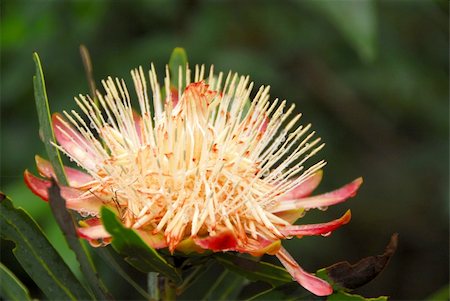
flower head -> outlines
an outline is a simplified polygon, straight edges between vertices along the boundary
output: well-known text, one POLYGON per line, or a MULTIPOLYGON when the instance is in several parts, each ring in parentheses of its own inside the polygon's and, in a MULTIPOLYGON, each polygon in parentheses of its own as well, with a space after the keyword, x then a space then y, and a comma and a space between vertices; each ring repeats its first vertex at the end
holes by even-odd
MULTIPOLYGON (((60 189, 68 207, 87 219, 81 222, 78 233, 93 245, 109 243, 110 235, 102 226, 99 216, 101 205, 115 209, 125 226, 135 229, 152 248, 167 248, 172 252, 236 251, 259 256, 266 253, 276 255, 298 283, 319 296, 330 294, 333 290, 328 283, 304 271, 281 245, 280 241, 294 236, 325 235, 350 221, 350 210, 338 219, 328 223, 308 225, 293 225, 308 209, 326 207, 343 201, 355 194, 362 181, 358 179, 335 191, 317 196, 309 196, 321 180, 324 160, 305 168, 305 162, 323 147, 319 138, 315 138, 310 125, 304 126, 298 124, 301 115, 294 115, 294 105, 288 106, 286 101, 269 101, 269 87, 261 87, 250 101, 253 85, 248 78, 232 73, 214 75, 213 67, 206 78, 204 66, 195 68, 193 83, 189 67, 184 74, 179 73, 179 89, 171 87, 168 71, 161 89, 153 65, 149 74, 149 87, 142 68, 131 70, 139 114, 132 104, 132 99, 123 80, 109 78, 102 82, 106 95, 97 92, 98 105, 91 97, 81 95, 75 99, 84 117, 74 110, 53 115, 52 119, 58 148, 84 171, 67 167, 65 170, 69 185, 60 189), (187 86, 183 91, 181 83, 187 86)), ((49 180, 35 177, 25 170, 25 180, 32 191, 44 199, 48 198, 49 180)), ((49 162, 36 156, 39 173, 46 178, 54 177, 54 172, 49 162)))

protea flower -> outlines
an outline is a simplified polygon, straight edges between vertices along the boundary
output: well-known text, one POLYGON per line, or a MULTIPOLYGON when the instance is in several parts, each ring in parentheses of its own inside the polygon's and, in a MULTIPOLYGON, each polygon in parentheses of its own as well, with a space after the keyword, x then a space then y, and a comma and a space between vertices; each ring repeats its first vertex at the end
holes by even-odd
MULTIPOLYGON (((324 161, 320 161, 307 168, 303 164, 321 149, 320 138, 315 138, 310 125, 304 126, 298 124, 301 115, 293 116, 294 104, 288 107, 286 101, 269 101, 269 87, 261 87, 251 101, 249 100, 253 85, 248 78, 230 72, 225 79, 222 72, 215 76, 212 67, 206 79, 204 67, 196 67, 192 84, 190 69, 183 75, 180 68, 178 89, 171 86, 168 71, 161 90, 153 65, 149 74, 151 97, 148 93, 147 83, 142 67, 131 71, 140 113, 133 109, 129 92, 123 80, 109 78, 102 82, 107 95, 97 93, 98 107, 91 97, 81 95, 75 99, 84 117, 75 111, 54 114, 52 118, 58 149, 64 153, 84 171, 67 167, 65 171, 69 185, 60 189, 69 209, 76 210, 85 220, 80 223, 78 234, 96 247, 110 242, 110 235, 102 226, 99 214, 101 206, 113 208, 125 226, 134 229, 154 249, 168 248, 172 252, 235 251, 260 256, 266 253, 277 256, 296 281, 316 295, 327 295, 333 292, 328 283, 304 271, 281 245, 281 240, 309 235, 326 235, 351 219, 350 210, 338 219, 327 223, 308 225, 293 225, 308 209, 325 207, 339 203, 354 195, 362 182, 360 178, 335 191, 317 196, 309 196, 321 180, 324 161)), ((44 200, 48 199, 49 178, 55 178, 50 162, 36 156, 39 174, 47 179, 38 178, 25 170, 25 181, 32 191, 44 200)))

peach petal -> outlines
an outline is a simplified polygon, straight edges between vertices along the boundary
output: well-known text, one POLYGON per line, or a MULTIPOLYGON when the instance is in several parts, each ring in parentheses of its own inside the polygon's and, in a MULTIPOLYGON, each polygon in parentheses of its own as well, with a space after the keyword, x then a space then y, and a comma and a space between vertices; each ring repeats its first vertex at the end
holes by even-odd
POLYGON ((137 229, 135 229, 135 230, 142 239, 145 242, 151 247, 155 249, 159 249, 167 247, 168 245, 165 239, 163 234, 159 233, 155 235, 152 234, 148 231, 141 230, 137 229))
POLYGON ((248 253, 253 256, 258 257, 259 257, 265 254, 274 255, 278 252, 281 247, 281 240, 271 241, 263 239, 261 239, 257 242, 258 246, 257 247, 253 247, 253 246, 250 248, 246 246, 244 247, 237 248, 237 251, 240 252, 244 253, 248 253))
POLYGON ((83 136, 66 121, 61 114, 56 113, 52 115, 52 122, 55 135, 56 139, 63 149, 84 166, 89 169, 95 169, 97 160, 99 161, 94 150, 90 145, 92 144, 86 140, 83 136))
MULTIPOLYGON (((80 187, 94 180, 92 176, 76 169, 64 166, 65 173, 70 186, 75 187, 80 187)), ((35 159, 38 170, 41 175, 47 178, 56 178, 54 170, 50 162, 37 155, 36 154, 35 159)))
POLYGON ((351 217, 351 211, 347 210, 343 216, 338 219, 325 223, 314 224, 304 225, 298 225, 288 226, 281 230, 281 233, 287 236, 293 236, 291 235, 299 236, 314 235, 327 234, 346 224, 350 221, 351 217))
POLYGON ((303 216, 304 216, 305 210, 302 208, 298 208, 300 209, 295 209, 279 212, 275 213, 276 216, 286 221, 291 224, 294 224, 297 220, 303 216))
POLYGON ((319 195, 305 198, 286 200, 280 201, 280 203, 276 206, 271 209, 271 213, 281 212, 289 210, 302 208, 307 209, 313 208, 324 207, 337 204, 343 202, 349 198, 355 196, 357 191, 362 183, 363 182, 362 178, 358 178, 350 183, 334 191, 319 195))
POLYGON ((331 285, 327 282, 303 270, 287 251, 282 247, 276 255, 280 261, 286 269, 296 281, 306 289, 314 294, 318 296, 325 296, 329 295, 333 293, 333 289, 331 285))
POLYGON ((231 251, 236 249, 237 245, 237 241, 232 231, 226 230, 214 236, 210 236, 203 238, 194 238, 194 242, 199 246, 204 249, 211 250, 215 252, 222 251, 231 251))
POLYGON ((77 229, 77 234, 78 232, 79 237, 89 240, 95 240, 112 237, 111 236, 106 230, 101 223, 100 225, 81 227, 77 229))
POLYGON ((281 196, 281 200, 287 200, 296 199, 308 196, 315 190, 320 183, 322 179, 323 175, 323 171, 319 170, 310 177, 305 181, 296 186, 295 188, 285 194, 281 196))
POLYGON ((34 176, 28 170, 24 170, 24 180, 29 189, 36 195, 45 201, 48 201, 48 190, 51 186, 51 182, 34 176))

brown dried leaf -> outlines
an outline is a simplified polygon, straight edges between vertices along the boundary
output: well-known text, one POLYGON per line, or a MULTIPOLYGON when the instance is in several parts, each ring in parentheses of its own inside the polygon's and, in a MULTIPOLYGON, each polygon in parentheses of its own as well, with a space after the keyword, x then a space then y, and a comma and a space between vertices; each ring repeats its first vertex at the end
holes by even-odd
POLYGON ((381 255, 367 257, 362 259, 353 265, 346 261, 337 263, 329 267, 325 268, 327 274, 330 279, 334 281, 334 283, 348 289, 355 289, 364 285, 373 280, 376 276, 382 272, 395 252, 398 244, 398 234, 394 233, 391 237, 389 244, 386 247, 385 252, 381 255))

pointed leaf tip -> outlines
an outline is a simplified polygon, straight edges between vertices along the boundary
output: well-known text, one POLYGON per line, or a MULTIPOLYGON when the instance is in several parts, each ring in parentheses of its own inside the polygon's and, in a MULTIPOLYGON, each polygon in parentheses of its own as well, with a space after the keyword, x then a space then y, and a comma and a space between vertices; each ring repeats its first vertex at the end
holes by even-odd
POLYGON ((183 78, 186 73, 186 67, 188 63, 188 59, 187 54, 184 48, 180 47, 176 47, 172 52, 169 61, 168 65, 171 77, 171 85, 174 90, 178 92, 177 95, 178 97, 185 87, 185 83, 181 82, 183 78), (179 73, 181 67, 181 78, 179 73))
POLYGON ((34 95, 38 116, 40 132, 43 136, 43 140, 47 154, 56 175, 59 183, 65 185, 67 184, 66 177, 59 151, 51 143, 51 142, 55 143, 55 136, 52 125, 50 109, 45 85, 45 81, 41 63, 38 55, 35 51, 33 54, 33 59, 35 63, 35 74, 33 78, 34 95))

